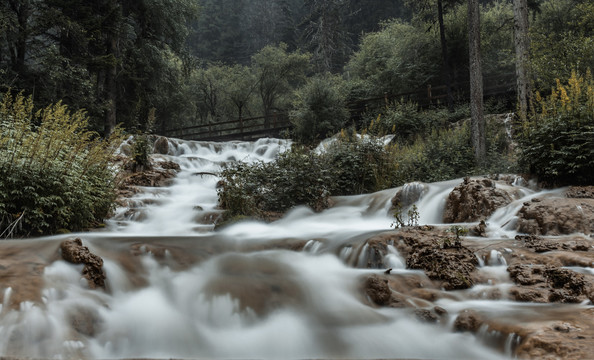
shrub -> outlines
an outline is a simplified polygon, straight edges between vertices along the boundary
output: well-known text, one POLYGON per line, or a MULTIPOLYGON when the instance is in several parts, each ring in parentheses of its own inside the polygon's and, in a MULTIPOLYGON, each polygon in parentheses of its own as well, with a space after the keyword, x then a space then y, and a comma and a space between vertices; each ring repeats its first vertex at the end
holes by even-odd
POLYGON ((228 215, 233 216, 244 215, 258 217, 265 217, 265 212, 283 212, 297 205, 307 205, 316 210, 320 210, 326 207, 329 194, 329 185, 331 181, 328 170, 324 168, 323 164, 318 155, 300 148, 295 148, 279 155, 278 159, 269 163, 257 162, 252 164, 234 163, 224 169, 221 175, 223 183, 218 192, 220 206, 228 211, 228 215))
POLYGON ((412 102, 398 101, 385 108, 383 112, 372 119, 368 129, 368 133, 380 136, 388 134, 395 134, 396 140, 401 143, 412 143, 416 138, 429 135, 433 129, 443 128, 444 126, 470 116, 468 104, 455 107, 454 111, 450 112, 447 108, 426 109, 424 110, 420 109, 416 103, 412 102))
POLYGON ((6 230, 4 236, 25 236, 51 234, 63 230, 80 230, 95 225, 108 215, 115 197, 113 182, 114 175, 109 167, 109 159, 122 139, 117 131, 109 140, 103 141, 97 138, 95 134, 87 130, 88 119, 84 112, 69 113, 66 106, 59 103, 34 113, 32 100, 19 95, 14 98, 6 92, 0 107, 0 229, 6 230), (11 226, 16 219, 20 219, 19 227, 11 226))
POLYGON ((349 138, 343 135, 340 139, 330 144, 322 155, 322 159, 326 164, 326 168, 330 170, 332 180, 329 186, 331 195, 349 195, 375 192, 390 187, 392 182, 390 178, 394 175, 395 165, 390 153, 379 140, 368 137, 361 139, 356 136, 349 138))
POLYGON ((484 168, 477 168, 474 164, 474 160, 471 142, 469 121, 464 121, 453 127, 442 129, 433 129, 429 135, 423 138, 419 137, 412 145, 393 145, 393 151, 397 167, 393 185, 397 186, 412 181, 432 182, 452 179, 470 175, 503 172, 508 172, 516 169, 513 155, 509 149, 509 140, 501 125, 492 120, 487 122, 487 144, 488 152, 487 163, 484 168))
POLYGON ((296 92, 296 100, 294 103, 294 109, 290 114, 290 119, 294 126, 293 133, 295 139, 306 144, 311 144, 315 142, 326 138, 339 131, 344 125, 349 116, 349 113, 345 105, 346 101, 346 93, 342 79, 336 76, 327 75, 323 77, 316 77, 309 80, 307 84, 296 92))
POLYGON ((594 83, 590 71, 583 77, 579 77, 574 70, 566 86, 557 79, 557 83, 550 96, 543 98, 536 92, 536 108, 538 109, 524 125, 520 140, 521 153, 520 160, 521 164, 542 181, 549 185, 577 185, 584 184, 591 185, 594 181, 594 124, 594 83))

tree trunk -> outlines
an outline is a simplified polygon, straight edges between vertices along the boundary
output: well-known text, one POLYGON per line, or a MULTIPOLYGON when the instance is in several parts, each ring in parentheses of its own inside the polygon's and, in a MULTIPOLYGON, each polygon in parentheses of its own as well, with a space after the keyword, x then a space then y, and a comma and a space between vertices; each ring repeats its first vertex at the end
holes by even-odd
POLYGON ((530 41, 529 37, 528 8, 526 0, 513 0, 514 22, 514 38, 516 58, 517 95, 519 116, 522 121, 525 121, 528 112, 529 100, 531 95, 530 72, 530 60, 529 55, 530 41))
POLYGON ((452 112, 454 109, 452 89, 451 81, 451 68, 448 54, 443 15, 443 7, 442 0, 438 0, 438 17, 440 36, 442 54, 442 58, 444 66, 444 76, 446 85, 447 97, 447 102, 449 111, 452 112))
POLYGON ((106 73, 106 94, 107 108, 104 131, 106 137, 110 135, 116 125, 117 84, 116 80, 117 72, 117 42, 115 34, 110 34, 108 38, 108 53, 112 56, 111 63, 106 73))
POLYGON ((470 87, 471 128, 471 139, 475 157, 475 163, 479 166, 484 165, 486 158, 486 145, 485 122, 483 114, 483 84, 481 64, 480 45, 480 12, 478 0, 468 0, 468 24, 469 46, 470 87))

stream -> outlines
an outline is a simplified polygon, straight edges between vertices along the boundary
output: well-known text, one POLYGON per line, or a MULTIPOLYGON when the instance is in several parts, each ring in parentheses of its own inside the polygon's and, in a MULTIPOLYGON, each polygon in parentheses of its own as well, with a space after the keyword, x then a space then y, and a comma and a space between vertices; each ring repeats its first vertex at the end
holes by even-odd
MULTIPOLYGON (((119 208, 103 231, 21 240, 5 240, 0 246, 2 257, 25 267, 37 277, 2 282, 3 303, 0 308, 0 356, 67 359, 178 358, 211 359, 318 359, 337 358, 360 359, 513 359, 513 348, 519 337, 484 328, 476 334, 452 331, 455 317, 466 308, 474 308, 515 322, 544 317, 561 318, 576 309, 588 308, 587 304, 537 304, 482 298, 475 294, 496 289, 504 291, 512 285, 502 254, 494 250, 488 260, 481 259, 481 270, 498 282, 482 284, 429 303, 415 303, 403 308, 374 306, 361 289, 362 280, 373 274, 383 274, 386 269, 366 268, 371 255, 366 239, 391 230, 389 210, 396 188, 366 195, 336 197, 334 206, 318 214, 305 207, 294 208, 281 219, 271 223, 244 221, 215 230, 212 221, 218 217, 216 185, 219 179, 214 175, 227 161, 269 161, 291 146, 286 140, 262 139, 255 142, 206 143, 170 139, 170 155, 154 155, 156 160, 176 161, 182 168, 169 187, 144 188, 129 201, 130 208, 119 208), (81 276, 82 266, 64 262, 56 253, 62 240, 77 237, 105 262, 106 290, 92 290, 81 276), (413 309, 439 305, 449 315, 435 324, 418 320, 413 309)), ((475 243, 514 239, 514 217, 523 202, 546 193, 515 184, 519 199, 495 212, 488 221, 487 238, 471 238, 475 243)), ((417 205, 421 224, 442 225, 445 198, 461 179, 425 185, 417 205)), ((406 269, 406 261, 393 246, 382 261, 392 267, 391 276, 403 279, 423 279, 423 271, 406 269)))

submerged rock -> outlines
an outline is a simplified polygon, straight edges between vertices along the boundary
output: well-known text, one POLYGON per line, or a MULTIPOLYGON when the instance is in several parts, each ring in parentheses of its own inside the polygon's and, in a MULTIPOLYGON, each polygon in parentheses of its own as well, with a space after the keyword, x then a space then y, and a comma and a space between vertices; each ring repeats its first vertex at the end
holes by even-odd
POLYGON ((494 181, 486 178, 478 179, 473 179, 465 178, 463 183, 454 188, 447 198, 445 207, 444 218, 444 222, 448 223, 469 222, 474 222, 489 217, 493 212, 499 208, 507 205, 512 202, 512 197, 505 191, 497 188, 494 181))
POLYGON ((536 198, 529 202, 525 202, 518 213, 518 223, 517 228, 519 232, 538 235, 557 235, 578 233, 589 234, 594 233, 594 199, 554 198, 536 198))
POLYGON ((384 306, 389 304, 392 293, 388 285, 388 280, 383 279, 376 275, 373 275, 368 277, 365 281, 364 285, 365 293, 371 300, 374 303, 381 306, 384 306))
POLYGON ((75 238, 77 239, 63 241, 60 245, 60 249, 62 257, 65 261, 75 264, 85 264, 82 273, 83 277, 88 280, 89 287, 92 289, 99 288, 105 288, 105 275, 102 268, 103 264, 103 259, 89 251, 87 247, 82 245, 82 242, 80 238, 75 238))

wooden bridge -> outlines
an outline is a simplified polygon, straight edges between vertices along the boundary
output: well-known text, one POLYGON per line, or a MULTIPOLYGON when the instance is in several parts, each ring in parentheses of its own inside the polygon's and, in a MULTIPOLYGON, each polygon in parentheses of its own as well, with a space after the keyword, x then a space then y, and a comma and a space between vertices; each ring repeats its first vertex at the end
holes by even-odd
MULTIPOLYGON (((163 135, 187 140, 208 141, 253 140, 264 137, 282 137, 290 131, 292 125, 286 112, 272 114, 268 116, 251 117, 208 124, 204 124, 166 130, 163 135)), ((359 126, 363 119, 363 115, 369 110, 388 105, 395 101, 412 101, 422 108, 426 108, 445 104, 447 97, 447 86, 443 85, 433 87, 429 84, 426 88, 408 92, 393 94, 384 93, 384 96, 360 100, 352 102, 347 105, 351 115, 351 122, 359 126)), ((515 93, 515 74, 484 79, 484 98, 515 93)), ((452 86, 457 98, 465 97, 468 84, 465 84, 456 84, 452 86)))

